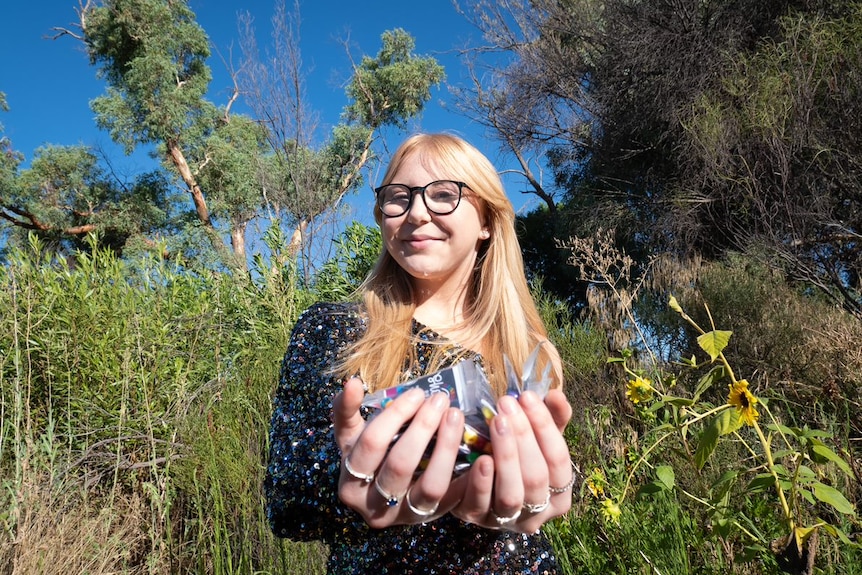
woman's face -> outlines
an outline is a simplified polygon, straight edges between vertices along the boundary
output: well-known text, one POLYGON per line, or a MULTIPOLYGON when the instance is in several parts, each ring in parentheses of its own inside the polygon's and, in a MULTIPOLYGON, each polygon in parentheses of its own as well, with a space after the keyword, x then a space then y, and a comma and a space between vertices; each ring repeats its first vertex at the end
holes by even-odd
MULTIPOLYGON (((434 290, 444 287, 458 289, 464 286, 471 276, 481 241, 488 237, 483 217, 478 208, 478 200, 465 185, 459 205, 451 214, 438 215, 429 211, 420 193, 416 192, 407 212, 400 216, 392 217, 383 216, 381 226, 384 244, 388 252, 396 261, 414 280, 414 285, 420 288, 434 290)), ((460 174, 429 172, 416 157, 407 157, 390 182, 411 187, 424 186, 436 180, 450 179, 458 181, 462 179, 460 174)))

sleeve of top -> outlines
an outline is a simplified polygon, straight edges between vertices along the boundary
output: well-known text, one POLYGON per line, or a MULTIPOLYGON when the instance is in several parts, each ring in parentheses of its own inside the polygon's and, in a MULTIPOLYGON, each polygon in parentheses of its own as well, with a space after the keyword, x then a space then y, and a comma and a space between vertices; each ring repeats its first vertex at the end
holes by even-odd
POLYGON ((359 322, 355 313, 350 313, 346 307, 329 304, 316 304, 304 312, 295 325, 282 366, 274 398, 269 438, 270 443, 269 460, 264 485, 267 517, 274 534, 299 541, 329 540, 332 533, 343 531, 351 523, 349 530, 362 529, 365 524, 359 515, 342 504, 337 493, 340 464, 340 452, 335 442, 330 415, 333 398, 342 388, 341 380, 328 372, 341 349, 359 335, 359 322))

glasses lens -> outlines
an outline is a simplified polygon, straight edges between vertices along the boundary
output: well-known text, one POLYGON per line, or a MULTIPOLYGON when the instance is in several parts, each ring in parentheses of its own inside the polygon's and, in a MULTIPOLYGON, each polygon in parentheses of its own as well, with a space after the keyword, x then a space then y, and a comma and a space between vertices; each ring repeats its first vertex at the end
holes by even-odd
POLYGON ((460 201, 461 191, 459 184, 453 181, 437 181, 428 185, 425 191, 425 203, 429 210, 435 213, 442 215, 450 213, 456 209, 460 201))
POLYGON ((397 216, 402 214, 406 211, 410 201, 411 193, 410 189, 402 185, 395 184, 385 186, 379 189, 377 198, 379 207, 384 215, 391 216, 397 216))

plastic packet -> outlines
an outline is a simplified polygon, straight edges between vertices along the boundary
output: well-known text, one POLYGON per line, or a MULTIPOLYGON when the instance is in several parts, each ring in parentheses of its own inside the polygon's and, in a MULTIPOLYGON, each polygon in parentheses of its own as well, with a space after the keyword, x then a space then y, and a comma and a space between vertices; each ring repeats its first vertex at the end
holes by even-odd
MULTIPOLYGON (((456 460, 454 474, 460 474, 467 470, 480 455, 492 453, 489 423, 497 413, 495 394, 476 359, 467 359, 441 370, 389 388, 366 394, 362 404, 374 414, 385 409, 388 404, 404 392, 415 387, 422 389, 427 397, 439 392, 447 393, 451 406, 461 408, 465 417, 465 430, 456 460)), ((541 342, 525 361, 520 379, 516 374, 508 358, 504 356, 507 386, 507 394, 517 397, 524 391, 533 391, 544 399, 550 385, 550 365, 546 366, 541 375, 537 375, 537 363, 541 342)), ((417 474, 425 469, 434 447, 433 438, 420 462, 417 474)), ((400 433, 392 440, 397 442, 400 433)))
MULTIPOLYGON (((393 387, 366 394, 362 404, 374 413, 385 409, 388 404, 404 392, 415 387, 422 389, 427 397, 440 392, 446 393, 449 397, 450 405, 461 409, 465 416, 465 430, 456 460, 454 472, 458 474, 466 470, 482 453, 491 453, 489 423, 496 413, 495 404, 495 397, 484 372, 474 359, 461 361, 449 367, 393 387)), ((424 454, 417 472, 421 472, 426 467, 434 446, 433 439, 424 454)))

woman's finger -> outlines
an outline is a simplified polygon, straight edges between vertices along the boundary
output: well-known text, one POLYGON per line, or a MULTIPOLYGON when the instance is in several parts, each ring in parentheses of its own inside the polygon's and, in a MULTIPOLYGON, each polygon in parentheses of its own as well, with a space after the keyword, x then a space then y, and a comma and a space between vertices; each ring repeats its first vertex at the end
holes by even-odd
MULTIPOLYGON (((500 412, 507 415, 517 449, 520 475, 522 483, 522 498, 519 502, 527 513, 538 513, 545 510, 548 492, 549 478, 548 466, 545 460, 543 452, 539 445, 530 421, 517 400, 511 396, 499 398, 498 405, 500 412)), ((511 475, 507 470, 506 475, 511 475)))
POLYGON ((564 393, 559 389, 554 389, 549 391, 545 398, 544 402, 555 422, 561 434, 571 419, 572 415, 572 408, 564 393))
POLYGON ((566 512, 571 504, 571 493, 566 492, 572 487, 573 469, 569 448, 558 426, 558 422, 551 411, 547 406, 547 401, 543 402, 538 396, 530 392, 525 392, 520 398, 519 402, 530 422, 534 436, 547 466, 548 473, 549 489, 557 514, 566 512), (556 497, 565 493, 566 497, 556 497))
MULTIPOLYGON (((422 405, 425 398, 424 392, 419 389, 410 389, 391 402, 370 421, 364 424, 362 431, 352 444, 347 444, 346 453, 355 469, 357 463, 362 462, 363 467, 362 471, 366 473, 370 470, 376 470, 384 460, 391 445, 397 438, 401 430, 413 417, 422 405)), ((348 426, 358 421, 352 416, 345 421, 348 426)), ((347 437, 347 433, 341 433, 336 429, 336 436, 342 435, 347 437)), ((336 428, 339 426, 336 418, 336 428)))
POLYGON ((332 419, 334 426, 336 443, 342 452, 346 454, 366 425, 359 411, 364 394, 363 383, 357 376, 346 380, 342 391, 333 399, 332 419))
POLYGON ((462 410, 455 408, 449 408, 444 415, 437 430, 433 450, 423 472, 410 488, 405 499, 409 511, 420 521, 427 521, 444 514, 461 500, 451 497, 444 501, 452 483, 452 476, 464 428, 464 418, 462 410))
POLYGON ((520 513, 524 499, 524 487, 517 433, 518 424, 516 420, 518 415, 509 409, 520 411, 512 397, 503 396, 498 403, 499 412, 493 419, 490 426, 495 472, 494 495, 490 510, 495 522, 502 527, 516 520, 520 513))
MULTIPOLYGON (((384 503, 394 506, 401 502, 408 490, 412 481, 424 458, 429 455, 428 449, 440 425, 443 416, 450 404, 449 395, 444 393, 434 393, 427 399, 400 433, 396 442, 392 444, 378 472, 375 486, 384 503)), ((392 407, 386 407, 387 412, 392 407)))
POLYGON ((495 469, 494 459, 489 455, 481 455, 473 464, 468 472, 452 484, 455 489, 463 489, 460 503, 452 509, 451 513, 462 520, 468 523, 482 524, 486 523, 491 505, 494 487, 495 469))

